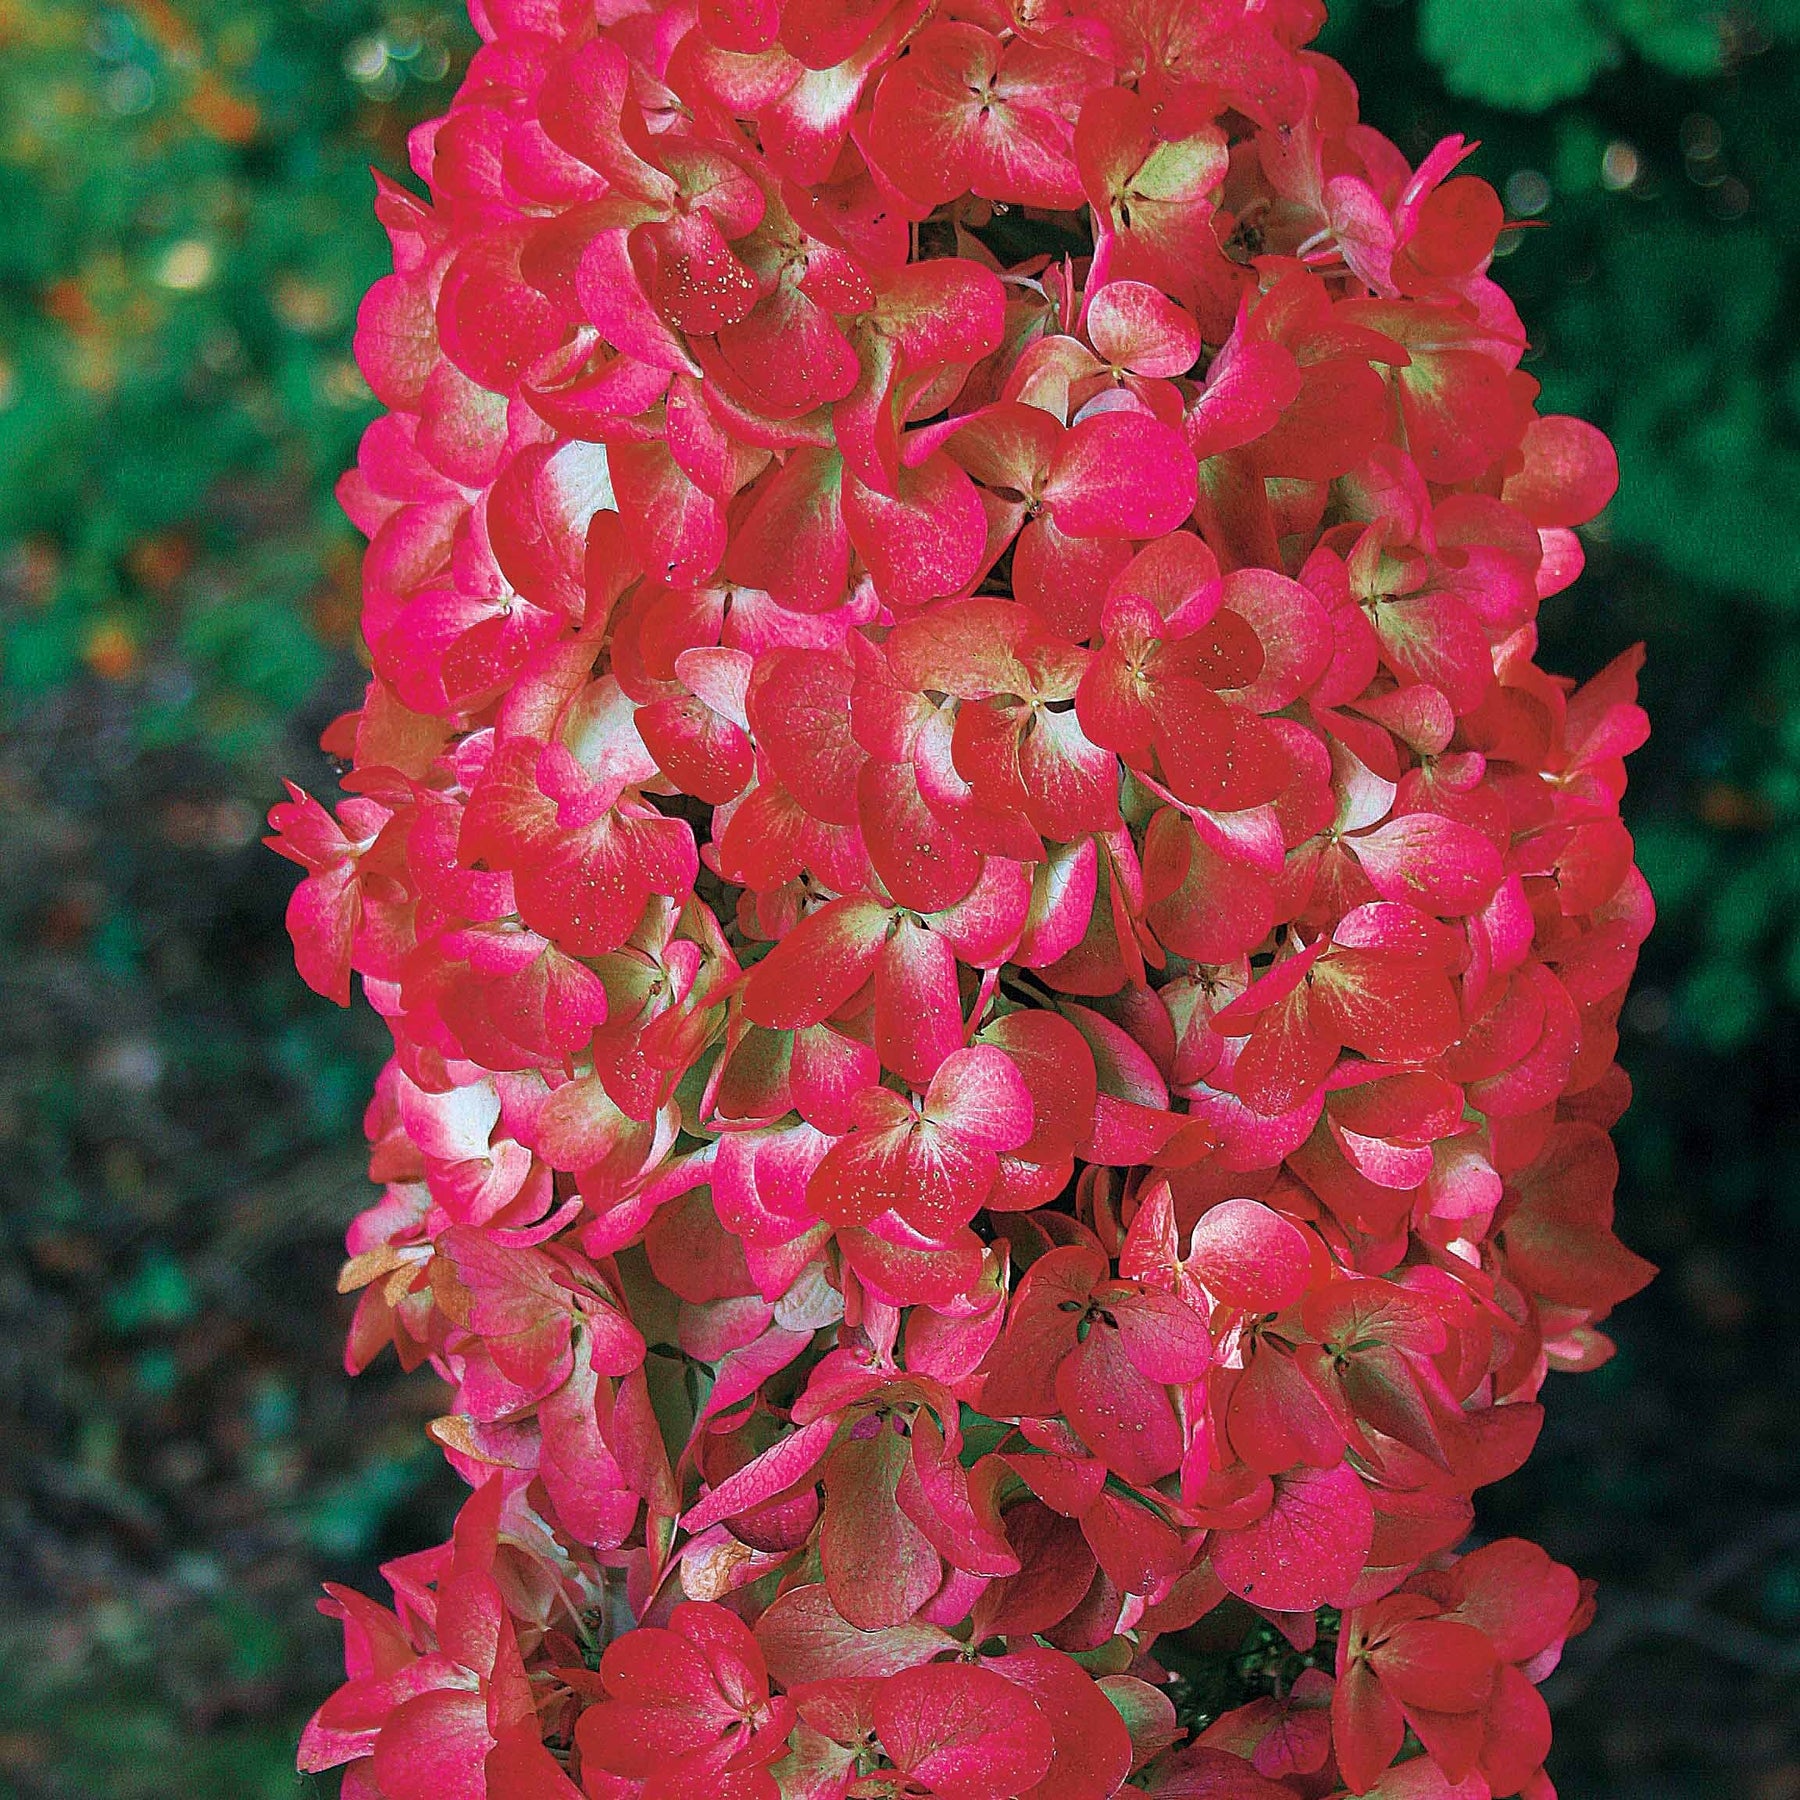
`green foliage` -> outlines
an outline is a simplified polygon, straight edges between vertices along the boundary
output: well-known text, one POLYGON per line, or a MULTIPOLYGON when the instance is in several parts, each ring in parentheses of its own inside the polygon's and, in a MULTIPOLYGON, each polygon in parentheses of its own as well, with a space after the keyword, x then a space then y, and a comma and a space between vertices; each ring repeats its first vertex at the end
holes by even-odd
POLYGON ((358 297, 387 265, 367 168, 404 171, 406 130, 443 106, 475 38, 453 0, 0 0, 0 937, 0 1147, 9 1181, 0 1227, 1 1440, 0 1793, 26 1800, 287 1800, 336 1787, 294 1776, 293 1740, 337 1664, 333 1630, 312 1609, 323 1574, 369 1580, 374 1559, 432 1538, 442 1500, 411 1409, 394 1418, 381 1378, 346 1397, 328 1294, 345 1219, 364 1196, 356 1127, 380 1051, 370 1032, 297 988, 279 922, 289 882, 253 840, 279 770, 302 771, 323 713, 353 695, 357 542, 331 495, 373 405, 349 355, 358 297))
POLYGON ((1333 1670, 1341 1615, 1334 1608, 1320 1608, 1317 1618, 1318 1637, 1312 1646, 1300 1652, 1275 1627, 1235 1600, 1230 1600, 1194 1627, 1159 1641, 1161 1657, 1175 1678, 1170 1692, 1182 1725, 1202 1729, 1226 1712, 1256 1700, 1289 1694, 1299 1676, 1308 1669, 1333 1670))
POLYGON ((23 703, 90 671, 130 692, 146 742, 197 740, 232 757, 255 752, 320 683, 329 643, 346 643, 355 612, 354 542, 329 493, 373 407, 347 348, 358 298, 383 267, 387 247, 370 211, 368 163, 401 164, 405 127, 441 104, 472 39, 459 7, 397 0, 157 0, 98 8, 84 0, 13 0, 0 7, 0 397, 0 548, 6 688, 23 703))
MULTIPOLYGON (((1585 94, 1598 76, 1636 56, 1661 73, 1696 80, 1720 73, 1746 18, 1716 0, 1419 0, 1419 46, 1426 59, 1437 67, 1449 93, 1518 112, 1535 113, 1585 94)), ((1791 33, 1800 17, 1791 0, 1757 8, 1750 22, 1763 29, 1791 33)))
POLYGON ((134 1277, 108 1295, 107 1322, 116 1330, 129 1333, 149 1327, 177 1325, 192 1317, 196 1304, 192 1286, 182 1266, 165 1252, 156 1249, 147 1256, 134 1277))
POLYGON ((367 1554, 388 1518, 435 1474, 435 1448, 427 1443, 416 1443, 405 1452, 373 1460, 321 1493, 308 1509, 304 1521, 306 1540, 323 1555, 336 1562, 367 1554))
POLYGON ((1419 27, 1422 52, 1441 69, 1449 91, 1494 105, 1534 112, 1584 92, 1596 75, 1617 59, 1619 45, 1598 9, 1584 0, 1422 0, 1419 27))
MULTIPOLYGON (((113 1619, 112 1638, 79 1671, 53 1668, 28 1644, 0 1641, 0 1741, 7 1759, 0 1772, 30 1770, 31 1788, 0 1791, 115 1800, 164 1800, 173 1793, 192 1800, 294 1800, 326 1789, 296 1777, 293 1767, 293 1730, 286 1720, 255 1722, 228 1714, 210 1720, 203 1695, 186 1718, 173 1713, 152 1669, 156 1646, 143 1621, 122 1613, 113 1619)), ((222 1597, 183 1621, 186 1648, 211 1654, 219 1686, 252 1687, 271 1678, 293 1646, 285 1633, 245 1603, 222 1597)))

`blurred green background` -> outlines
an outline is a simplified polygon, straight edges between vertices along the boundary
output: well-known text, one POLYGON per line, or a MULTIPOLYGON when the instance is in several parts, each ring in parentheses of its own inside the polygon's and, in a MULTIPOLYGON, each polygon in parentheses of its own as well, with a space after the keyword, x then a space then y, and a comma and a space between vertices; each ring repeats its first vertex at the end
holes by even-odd
MULTIPOLYGON (((0 1795, 83 1800, 295 1796, 291 1741, 336 1669, 334 1635, 310 1610, 321 1577, 368 1581, 377 1560, 440 1535, 455 1492, 420 1439, 431 1383, 341 1378, 332 1280, 343 1222, 361 1201, 358 1115, 382 1047, 374 1018, 321 1004, 294 978, 280 921, 291 873, 255 843, 282 772, 325 786, 316 732, 355 696, 356 543, 329 493, 373 407, 348 352, 357 297, 384 267, 366 167, 403 171, 405 130, 443 106, 474 40, 459 10, 438 0, 0 0, 0 1067, 0 1795)), ((1500 273, 1524 312, 1548 403, 1603 423, 1621 449, 1623 492, 1587 535, 1589 575, 1545 610, 1548 663, 1581 675, 1643 638, 1655 738, 1635 760, 1628 815, 1662 912, 1623 1023, 1638 1100, 1623 1127, 1622 1232, 1666 1273, 1616 1321, 1621 1356, 1597 1376, 1551 1383, 1551 1422, 1533 1465, 1485 1499, 1483 1530, 1524 1530, 1607 1584, 1601 1622, 1551 1682, 1564 1800, 1800 1800, 1800 1034, 1800 2, 1732 8, 1674 0, 1341 0, 1325 41, 1362 84, 1366 114, 1415 157, 1452 129, 1484 140, 1474 164, 1534 228, 1508 235, 1500 273)))

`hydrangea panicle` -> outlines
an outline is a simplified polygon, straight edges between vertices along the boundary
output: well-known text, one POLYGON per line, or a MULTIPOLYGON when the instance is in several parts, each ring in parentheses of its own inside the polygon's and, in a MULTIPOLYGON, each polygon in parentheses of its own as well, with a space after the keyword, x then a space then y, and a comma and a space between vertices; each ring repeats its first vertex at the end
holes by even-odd
POLYGON ((448 1384, 432 1435, 473 1490, 450 1544, 391 1564, 392 1610, 334 1588, 348 1678, 306 1729, 300 1766, 341 1770, 348 1800, 1111 1800, 1129 1779, 1166 1800, 1551 1800, 1541 1682, 1592 1607, 1576 1576, 1518 1539, 1459 1553, 1476 1489, 1519 1467, 1539 1431, 1545 1374, 1605 1360, 1604 1318, 1653 1272, 1613 1234, 1616 1019, 1652 909, 1619 814, 1626 756, 1644 740, 1634 652, 1577 688, 1536 666, 1536 608, 1571 583, 1618 471, 1597 430, 1538 410, 1522 325, 1489 271, 1503 210, 1452 136, 1416 168, 1359 117, 1349 77, 1313 50, 1319 0, 703 0, 698 6, 473 0, 482 43, 450 112, 410 142, 423 196, 379 184, 395 267, 363 303, 356 353, 383 406, 341 495, 363 532, 367 696, 325 739, 350 771, 336 812, 292 788, 269 843, 305 871, 288 915, 303 978, 343 1004, 356 974, 395 1042, 366 1121, 380 1197, 350 1229, 351 1369, 387 1348, 448 1384), (1205 1641, 1257 1643, 1222 1711, 1183 1678, 1205 1641))

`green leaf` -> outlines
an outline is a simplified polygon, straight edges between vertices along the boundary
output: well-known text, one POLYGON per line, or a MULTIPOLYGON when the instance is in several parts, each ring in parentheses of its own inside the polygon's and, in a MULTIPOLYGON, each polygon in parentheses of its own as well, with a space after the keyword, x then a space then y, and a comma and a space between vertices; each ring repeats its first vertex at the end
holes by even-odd
POLYGON ((1639 865, 1654 895, 1660 915, 1669 919, 1683 910, 1702 893, 1714 869, 1715 848, 1713 839, 1701 827, 1678 820, 1652 819, 1641 822, 1634 833, 1639 865))
POLYGON ((1715 1052, 1728 1053, 1739 1049, 1755 1034, 1768 1008, 1757 967, 1738 956, 1711 957, 1692 974, 1682 995, 1682 1012, 1686 1026, 1701 1043, 1715 1052))
POLYGON ((411 1445, 403 1454, 380 1456, 320 1493, 303 1512, 300 1522, 307 1542, 319 1553, 335 1560, 366 1554, 378 1538, 388 1518, 425 1485, 436 1468, 435 1452, 426 1445, 411 1445))
POLYGON ((1605 10, 1612 25, 1640 55, 1673 75, 1698 79, 1717 72, 1722 60, 1724 20, 1722 8, 1708 4, 1696 4, 1694 0, 1606 0, 1605 10))
POLYGON ((1788 40, 1800 38, 1800 0, 1758 0, 1749 10, 1778 38, 1788 40))
POLYGON ((989 1418, 977 1412, 965 1403, 960 1408, 960 1428, 963 1439, 963 1447, 960 1459, 965 1467, 972 1467, 980 1457, 993 1451, 1013 1428, 1010 1424, 989 1418))
POLYGON ((117 1331, 128 1332, 151 1327, 178 1325, 193 1317, 197 1301, 183 1267, 164 1251, 154 1249, 145 1259, 135 1277, 110 1297, 106 1307, 108 1322, 117 1331))
POLYGON ((1418 39, 1423 56, 1437 65, 1450 92, 1511 110, 1536 112, 1582 93, 1616 57, 1616 43, 1583 0, 1421 0, 1418 39))

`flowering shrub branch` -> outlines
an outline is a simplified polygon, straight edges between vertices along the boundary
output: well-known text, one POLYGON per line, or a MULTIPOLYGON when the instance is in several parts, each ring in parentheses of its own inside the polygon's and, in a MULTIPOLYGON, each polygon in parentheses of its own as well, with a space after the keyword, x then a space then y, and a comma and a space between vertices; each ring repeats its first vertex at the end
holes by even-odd
POLYGON ((1130 1780, 1172 1800, 1549 1798, 1542 1680, 1592 1607, 1574 1574, 1517 1539, 1459 1555, 1474 1489, 1519 1467, 1539 1430, 1544 1373, 1603 1361, 1602 1318, 1651 1274, 1612 1234, 1615 1017, 1652 912, 1617 807, 1644 725, 1630 656, 1578 689, 1535 667, 1537 603, 1572 583, 1616 468, 1598 431, 1536 410, 1517 314, 1486 274, 1503 214, 1452 137, 1415 170, 1365 124, 1344 71, 1304 48, 1324 17, 1315 0, 1086 0, 1009 12, 984 0, 708 0, 696 9, 495 0, 454 108, 412 143, 432 204, 383 184, 396 268, 364 302, 358 354, 386 407, 341 495, 364 532, 368 695, 325 739, 350 770, 336 815, 295 789, 269 841, 307 871, 289 914, 304 978, 342 1003, 356 972, 396 1040, 367 1121, 380 1198, 350 1231, 351 1369, 389 1347, 452 1384, 433 1434, 473 1490, 450 1544, 391 1565, 392 1609, 334 1589, 349 1677, 305 1733, 302 1768, 342 1768, 349 1800, 1106 1800, 1130 1780), (1248 1642, 1234 1690, 1210 1700, 1204 1645, 1248 1642))

